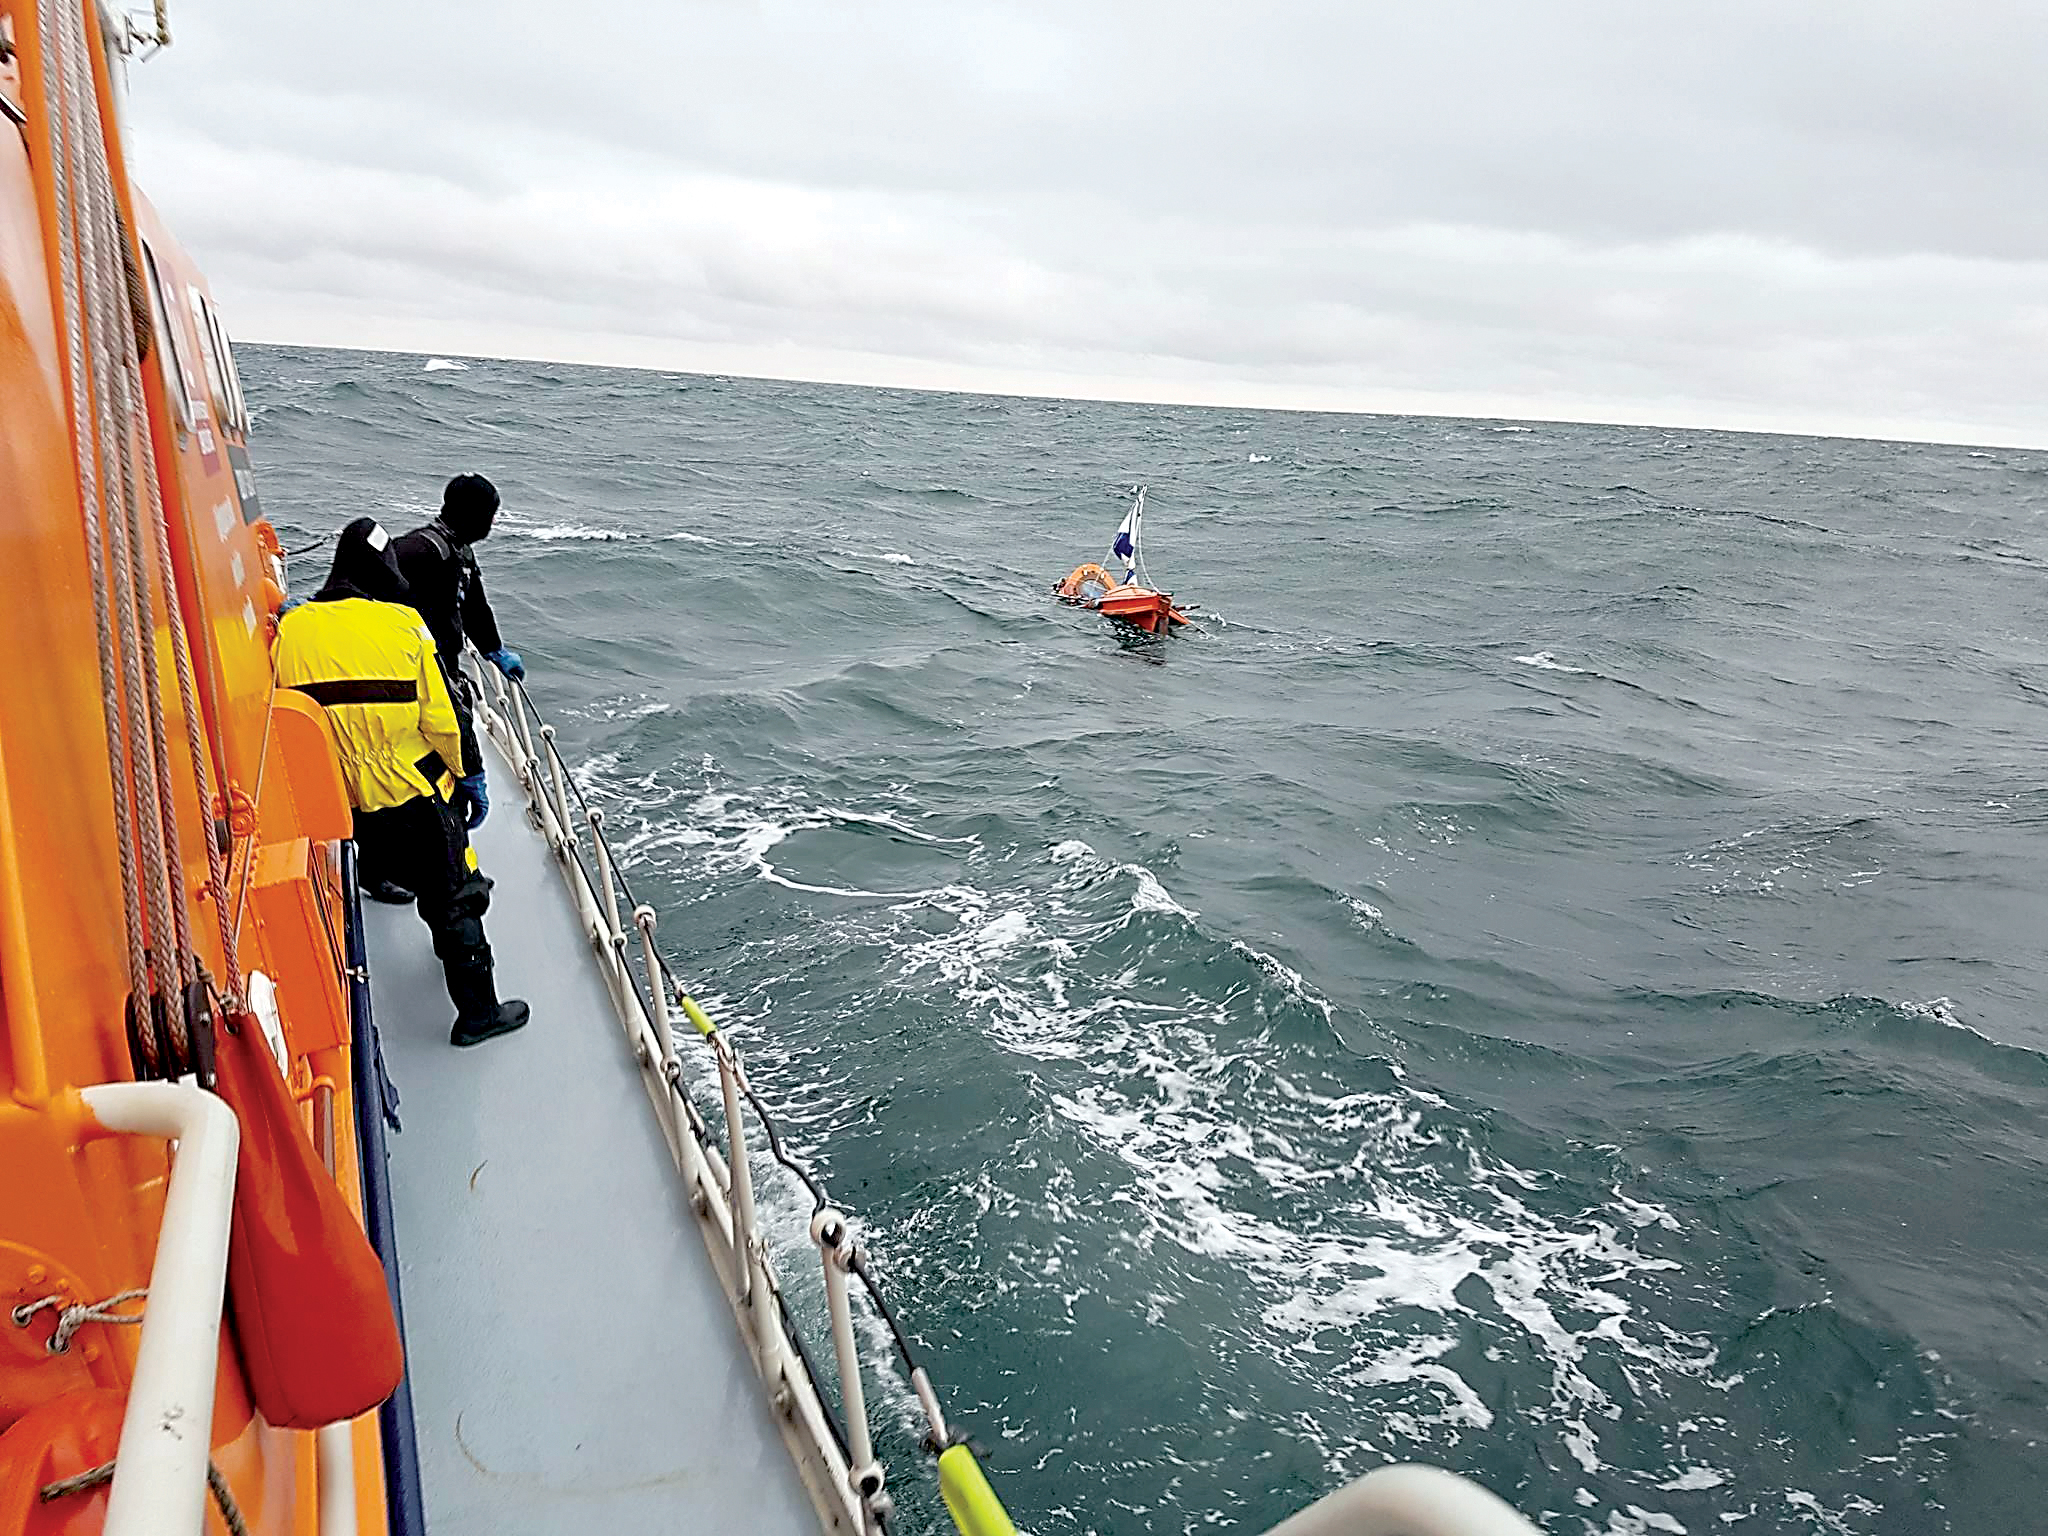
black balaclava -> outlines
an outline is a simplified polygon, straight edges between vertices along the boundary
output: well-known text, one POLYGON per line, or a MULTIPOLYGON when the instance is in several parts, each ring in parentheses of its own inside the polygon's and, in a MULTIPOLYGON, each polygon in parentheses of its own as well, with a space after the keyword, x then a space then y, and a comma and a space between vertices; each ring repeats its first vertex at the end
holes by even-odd
POLYGON ((475 474, 460 474, 451 479, 446 486, 439 520, 458 543, 473 544, 489 536, 501 500, 493 484, 485 477, 475 474))
POLYGON ((340 533, 333 562, 326 584, 315 594, 314 601, 362 598, 388 602, 405 602, 409 589, 401 575, 388 533, 372 517, 359 517, 348 524, 340 533))

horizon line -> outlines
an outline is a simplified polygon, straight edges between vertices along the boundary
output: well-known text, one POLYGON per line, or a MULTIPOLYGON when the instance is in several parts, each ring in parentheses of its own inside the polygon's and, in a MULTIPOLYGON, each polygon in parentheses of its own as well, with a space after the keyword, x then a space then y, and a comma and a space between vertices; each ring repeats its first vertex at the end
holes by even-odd
MULTIPOLYGON (((1760 425, 1657 419, 1647 414, 1631 419, 1589 414, 1522 414, 1503 409, 1414 406, 1399 409, 1347 403, 1212 397, 1239 389, 1303 390, 1330 386, 1224 384, 1214 387, 1211 398, 1174 397, 1171 386, 1159 381, 1101 381, 1093 390, 1077 379, 1034 387, 1028 383, 922 382, 832 375, 831 370, 787 372, 564 356, 542 351, 420 347, 273 339, 250 335, 239 340, 244 346, 305 348, 394 357, 529 363, 746 381, 1087 404, 1157 405, 1184 408, 1556 426, 1588 426, 1673 432, 1704 432, 2034 453, 2048 451, 2048 434, 2039 442, 2010 441, 1991 437, 1938 435, 1934 428, 1760 425)), ((929 368, 935 366, 920 360, 873 355, 876 362, 929 368)), ((629 338, 644 344, 653 338, 629 338)))

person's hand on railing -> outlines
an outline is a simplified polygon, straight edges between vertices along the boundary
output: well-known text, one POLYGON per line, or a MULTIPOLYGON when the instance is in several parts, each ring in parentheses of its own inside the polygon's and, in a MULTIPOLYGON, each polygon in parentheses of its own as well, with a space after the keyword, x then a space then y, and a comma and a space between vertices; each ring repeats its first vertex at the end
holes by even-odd
POLYGON ((506 647, 485 653, 485 659, 493 664, 509 679, 516 681, 523 681, 525 674, 523 660, 517 652, 506 647))

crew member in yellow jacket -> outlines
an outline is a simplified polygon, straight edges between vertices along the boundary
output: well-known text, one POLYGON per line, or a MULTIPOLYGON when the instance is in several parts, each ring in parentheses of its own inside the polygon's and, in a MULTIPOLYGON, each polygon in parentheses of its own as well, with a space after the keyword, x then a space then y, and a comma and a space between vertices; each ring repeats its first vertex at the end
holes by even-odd
POLYGON ((492 955, 482 926, 492 884, 481 872, 454 797, 453 766, 462 763, 458 722, 432 641, 417 611, 405 604, 406 589, 384 528, 365 516, 342 530, 329 578, 312 600, 283 614, 272 656, 278 683, 314 698, 325 710, 354 809, 354 833, 363 866, 415 893, 419 915, 428 923, 456 1013, 450 1040, 461 1047, 516 1030, 528 1022, 528 1004, 496 997, 492 955))

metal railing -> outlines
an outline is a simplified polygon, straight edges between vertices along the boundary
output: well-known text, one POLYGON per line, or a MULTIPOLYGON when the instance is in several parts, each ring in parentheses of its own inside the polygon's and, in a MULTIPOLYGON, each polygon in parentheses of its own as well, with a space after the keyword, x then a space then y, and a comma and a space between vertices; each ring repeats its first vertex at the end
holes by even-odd
MULTIPOLYGON (((776 1119, 757 1094, 733 1045, 675 977, 658 949, 656 911, 636 898, 605 835, 604 812, 588 802, 522 684, 485 665, 479 669, 491 686, 482 711, 490 734, 518 771, 538 824, 563 871, 744 1336, 785 1423, 789 1443, 830 1527, 884 1533, 892 1508, 884 1471, 874 1453, 850 1299, 853 1278, 888 1335, 923 1412, 943 1504, 961 1536, 1016 1536, 1014 1526, 967 1444, 950 1432, 931 1382, 876 1281, 849 1216, 834 1206, 818 1179, 785 1148, 776 1119), (743 1109, 750 1109, 772 1159, 798 1180, 814 1202, 808 1231, 820 1257, 844 1418, 843 1430, 827 1409, 821 1380, 769 1261, 757 1212, 743 1109), (671 1002, 702 1037, 716 1070, 726 1130, 722 1145, 691 1097, 673 1032, 671 1002)), ((1491 1492, 1451 1473, 1425 1466, 1390 1466, 1373 1472, 1282 1522, 1268 1536, 1537 1536, 1536 1529, 1491 1492)))
POLYGON ((604 812, 587 801, 524 687, 484 664, 479 670, 490 686, 480 711, 489 735, 519 774, 538 827, 556 856, 737 1321, 782 1422, 787 1441, 821 1515, 832 1530, 885 1533, 893 1507, 885 1471, 875 1455, 853 1322, 852 1280, 889 1337, 922 1410, 943 1502, 963 1536, 1014 1536, 1014 1528, 966 1444, 951 1434, 930 1379, 878 1285, 851 1218, 833 1205, 818 1179, 788 1151, 775 1118, 750 1082, 739 1053, 673 974, 658 948, 656 910, 636 897, 605 834, 604 812), (770 1157, 796 1179, 812 1198, 810 1237, 820 1256, 844 1424, 831 1415, 819 1372, 771 1263, 757 1207, 746 1127, 749 1110, 770 1157), (693 1098, 672 1027, 679 1011, 708 1049, 723 1109, 724 1136, 717 1135, 693 1098))
POLYGON ((177 1142, 148 1290, 148 1306, 122 1422, 104 1527, 108 1536, 200 1536, 207 1507, 210 1443, 240 1131, 234 1112, 225 1102, 191 1082, 109 1083, 85 1088, 80 1092, 98 1130, 177 1142))

